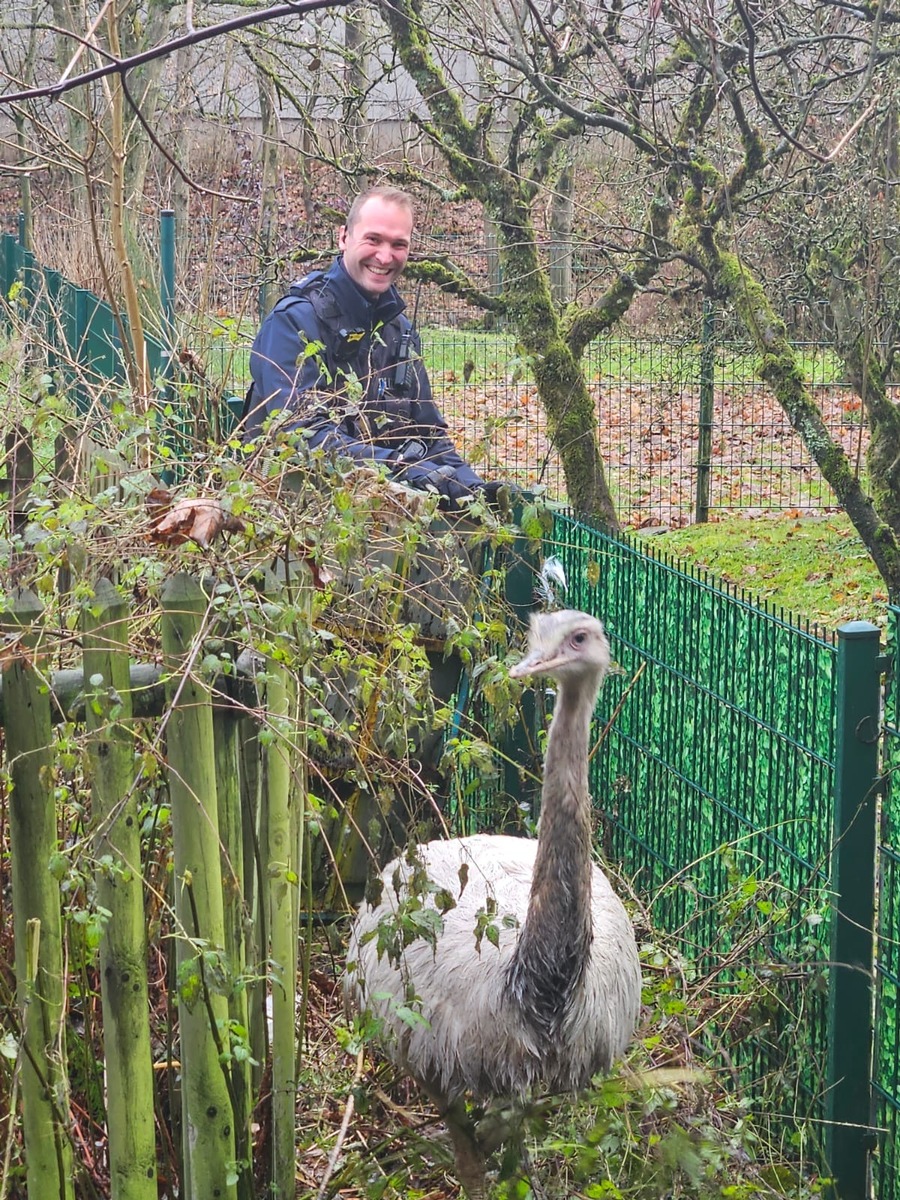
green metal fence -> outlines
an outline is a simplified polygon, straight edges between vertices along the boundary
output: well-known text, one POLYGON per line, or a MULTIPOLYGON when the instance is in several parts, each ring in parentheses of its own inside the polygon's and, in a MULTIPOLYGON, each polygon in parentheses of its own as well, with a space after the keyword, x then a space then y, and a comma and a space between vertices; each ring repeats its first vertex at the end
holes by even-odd
POLYGON ((880 1154, 876 1160, 875 1173, 876 1194, 879 1200, 895 1200, 900 1194, 900 777, 900 638, 900 609, 892 608, 889 613, 888 644, 892 649, 893 664, 885 699, 884 748, 882 767, 882 805, 878 847, 878 911, 876 977, 876 1039, 873 1083, 876 1123, 883 1131, 880 1154))
MULTIPOLYGON (((97 396, 106 397, 125 382, 125 363, 122 341, 123 326, 109 304, 92 293, 69 282, 59 272, 40 266, 33 255, 12 235, 0 234, 0 283, 3 295, 18 319, 47 350, 49 370, 60 372, 63 385, 74 400, 79 413, 86 413, 97 396)), ((148 365, 152 375, 162 382, 168 367, 167 351, 158 339, 148 335, 146 342, 148 365)))
MULTIPOLYGON (((591 776, 602 844, 648 900, 654 926, 677 934, 692 972, 704 973, 728 1017, 726 1030, 714 1031, 709 1043, 722 1068, 737 1073, 751 1094, 764 1095, 786 1134, 834 1167, 844 1199, 867 1196, 871 1146, 869 1050, 872 1038, 872 966, 875 847, 873 794, 881 671, 878 629, 867 625, 847 626, 834 639, 713 582, 710 578, 559 514, 544 550, 561 558, 568 582, 564 603, 597 614, 606 624, 618 670, 605 685, 591 776), (755 988, 742 988, 752 972, 755 988)), ((882 847, 882 932, 895 956, 880 958, 878 1125, 896 1131, 898 1034, 895 1010, 900 901, 889 893, 898 853, 882 847)), ((900 1200, 900 1184, 891 1136, 885 1136, 874 1161, 883 1200, 900 1200)))

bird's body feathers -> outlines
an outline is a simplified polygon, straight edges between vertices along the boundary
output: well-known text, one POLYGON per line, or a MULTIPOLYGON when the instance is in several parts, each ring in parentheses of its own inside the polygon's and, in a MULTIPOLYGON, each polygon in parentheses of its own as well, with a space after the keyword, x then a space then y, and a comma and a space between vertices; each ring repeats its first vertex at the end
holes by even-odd
MULTIPOLYGON (((424 844, 416 851, 433 886, 451 895, 457 904, 442 917, 442 929, 435 943, 423 936, 411 941, 397 962, 377 953, 377 937, 365 938, 400 905, 394 886, 397 870, 405 883, 412 868, 400 858, 383 872, 384 891, 379 907, 364 906, 353 932, 348 983, 354 1005, 368 1009, 381 1023, 381 1036, 390 1057, 433 1092, 452 1098, 467 1091, 478 1097, 521 1095, 537 1088, 557 1093, 578 1091, 624 1052, 636 1023, 641 981, 635 958, 633 932, 625 910, 598 866, 591 870, 591 918, 593 935, 585 969, 552 1043, 523 1021, 520 1008, 507 993, 506 979, 525 916, 538 843, 524 838, 487 834, 424 844), (405 980, 411 989, 408 1005, 425 1020, 410 1022, 394 997, 405 995, 405 980), (496 931, 496 945, 484 931, 485 921, 496 931)), ((433 893, 426 903, 436 906, 433 893)))

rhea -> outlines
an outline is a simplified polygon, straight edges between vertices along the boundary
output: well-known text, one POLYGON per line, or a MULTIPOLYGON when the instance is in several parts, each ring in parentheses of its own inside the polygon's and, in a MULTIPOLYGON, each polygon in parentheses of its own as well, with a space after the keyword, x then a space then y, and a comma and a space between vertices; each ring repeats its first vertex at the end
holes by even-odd
POLYGON ((485 1195, 486 1144, 467 1115, 466 1096, 481 1101, 507 1097, 520 1102, 537 1093, 577 1093, 626 1051, 639 1016, 641 977, 634 932, 625 909, 603 871, 593 862, 588 766, 591 719, 611 655, 602 624, 592 616, 569 610, 532 616, 527 655, 510 672, 512 677, 547 676, 556 680, 557 694, 546 749, 538 839, 483 834, 422 844, 384 868, 380 901, 362 904, 351 933, 345 991, 349 1005, 372 1013, 386 1054, 419 1083, 445 1117, 452 1138, 459 1181, 473 1199, 485 1195), (411 925, 432 933, 410 937, 411 925))

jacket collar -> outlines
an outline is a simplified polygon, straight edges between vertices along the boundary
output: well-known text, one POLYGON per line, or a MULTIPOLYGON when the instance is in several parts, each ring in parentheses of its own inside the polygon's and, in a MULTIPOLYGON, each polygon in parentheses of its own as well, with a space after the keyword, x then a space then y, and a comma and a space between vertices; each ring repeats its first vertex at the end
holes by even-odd
POLYGON ((360 289, 347 273, 343 265, 342 256, 338 256, 325 275, 324 284, 335 302, 342 319, 350 326, 372 329, 391 320, 405 310, 406 304, 393 284, 387 291, 373 300, 360 289))

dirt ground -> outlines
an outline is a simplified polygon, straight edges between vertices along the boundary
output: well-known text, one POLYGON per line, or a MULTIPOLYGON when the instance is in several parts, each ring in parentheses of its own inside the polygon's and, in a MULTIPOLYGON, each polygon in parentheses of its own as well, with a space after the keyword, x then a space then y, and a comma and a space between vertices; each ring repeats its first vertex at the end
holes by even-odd
MULTIPOLYGON (((601 450, 623 524, 635 527, 680 527, 693 522, 697 501, 700 387, 684 387, 674 392, 663 385, 595 384, 601 450)), ((828 510, 837 504, 802 442, 767 389, 760 385, 734 390, 720 388, 715 397, 708 475, 710 519, 737 513, 747 516, 763 512, 828 510)), ((550 498, 565 500, 565 484, 559 458, 548 439, 546 416, 534 389, 521 384, 485 389, 445 386, 441 394, 445 414, 460 448, 484 454, 479 467, 489 476, 510 476, 523 486, 545 485, 550 498)), ((859 402, 848 389, 834 388, 820 394, 824 419, 853 462, 864 462, 865 432, 859 422, 859 402)))

